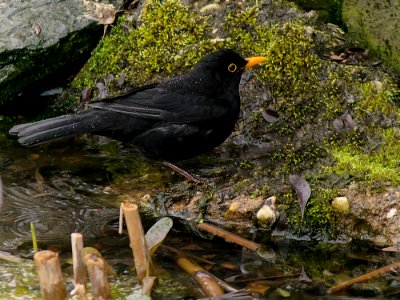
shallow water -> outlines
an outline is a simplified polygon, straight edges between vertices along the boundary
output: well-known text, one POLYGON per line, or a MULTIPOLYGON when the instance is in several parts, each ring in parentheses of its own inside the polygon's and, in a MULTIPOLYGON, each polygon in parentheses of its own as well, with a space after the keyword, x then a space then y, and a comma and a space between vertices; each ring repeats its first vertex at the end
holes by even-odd
MULTIPOLYGON (((126 235, 117 235, 116 228, 122 191, 114 189, 114 184, 118 181, 129 188, 127 194, 133 191, 141 196, 150 192, 154 194, 167 188, 170 182, 184 179, 171 176, 171 171, 138 155, 130 148, 109 140, 95 139, 72 140, 44 147, 25 149, 8 136, 5 128, 0 135, 0 175, 3 181, 4 200, 0 212, 0 250, 29 260, 24 263, 13 263, 0 260, 0 299, 40 299, 40 293, 32 261, 33 252, 31 242, 30 223, 34 224, 40 249, 51 249, 59 251, 68 288, 71 287, 71 267, 67 262, 70 255, 70 232, 81 232, 84 236, 86 246, 97 247, 118 275, 112 279, 113 299, 126 299, 135 283, 131 250, 126 235)), ((255 284, 269 289, 264 293, 259 292, 258 299, 281 299, 288 294, 289 299, 387 299, 400 299, 400 276, 396 271, 338 296, 325 294, 327 289, 342 278, 350 278, 378 268, 400 259, 398 253, 389 253, 360 244, 346 245, 276 239, 268 242, 269 259, 260 258, 257 254, 249 252, 218 239, 204 240, 180 230, 179 222, 175 222, 175 231, 167 237, 165 244, 180 248, 188 247, 190 253, 214 261, 209 270, 238 288, 254 288, 255 284), (302 268, 312 281, 299 280, 302 268), (232 270, 222 266, 227 261, 232 265, 232 270)), ((200 297, 195 283, 174 264, 174 255, 160 248, 154 261, 162 268, 159 286, 154 295, 154 299, 180 299, 191 296, 200 297)))

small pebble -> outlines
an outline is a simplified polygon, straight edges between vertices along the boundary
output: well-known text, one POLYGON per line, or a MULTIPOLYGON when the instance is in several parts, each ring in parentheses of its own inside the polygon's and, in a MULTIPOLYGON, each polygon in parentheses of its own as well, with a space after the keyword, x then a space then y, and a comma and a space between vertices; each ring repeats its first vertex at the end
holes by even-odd
POLYGON ((348 213, 350 210, 349 202, 347 197, 343 196, 345 197, 338 197, 334 198, 332 202, 332 206, 336 211, 344 213, 348 213))

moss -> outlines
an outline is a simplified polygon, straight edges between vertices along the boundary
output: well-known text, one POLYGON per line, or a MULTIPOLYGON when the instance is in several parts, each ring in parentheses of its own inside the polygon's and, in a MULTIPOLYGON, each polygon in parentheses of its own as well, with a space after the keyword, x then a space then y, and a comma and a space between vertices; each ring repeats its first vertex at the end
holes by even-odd
POLYGON ((345 143, 341 142, 334 143, 333 147, 328 149, 335 159, 334 165, 324 167, 324 172, 337 175, 359 183, 363 186, 379 191, 384 189, 387 186, 400 184, 400 175, 399 171, 400 163, 400 146, 398 142, 400 135, 400 129, 395 125, 400 123, 400 110, 394 101, 393 95, 396 93, 396 87, 389 82, 383 82, 370 81, 363 83, 358 83, 356 87, 360 90, 360 97, 353 107, 355 123, 361 124, 360 128, 353 131, 348 134, 345 143))
POLYGON ((400 184, 399 161, 400 163, 400 144, 397 142, 400 137, 400 130, 397 128, 389 128, 387 129, 379 129, 381 139, 381 143, 374 151, 364 151, 360 148, 349 145, 345 145, 332 149, 332 153, 336 160, 335 165, 325 167, 324 170, 327 173, 332 173, 341 176, 348 176, 354 181, 358 182, 376 190, 382 190, 385 186, 396 185, 400 184))
POLYGON ((335 213, 331 205, 331 201, 339 194, 339 190, 335 189, 316 189, 315 187, 307 204, 303 221, 301 218, 301 213, 296 194, 293 192, 289 192, 283 195, 283 204, 287 213, 287 219, 290 230, 297 234, 310 234, 308 233, 322 231, 330 238, 334 238, 335 231, 333 227, 336 213, 335 213))
POLYGON ((357 102, 354 110, 356 118, 363 120, 370 118, 376 118, 383 114, 386 118, 390 118, 399 121, 400 119, 400 111, 393 101, 391 96, 396 89, 394 85, 389 82, 372 81, 361 84, 360 90, 361 98, 357 102))
MULTIPOLYGON (((117 80, 122 73, 127 75, 128 85, 136 86, 149 81, 154 81, 167 74, 176 74, 184 72, 215 46, 209 42, 209 34, 210 28, 205 18, 189 12, 189 8, 185 6, 179 1, 165 0, 167 1, 152 1, 144 7, 139 26, 135 27, 134 21, 129 21, 127 17, 120 18, 117 26, 113 28, 110 34, 103 39, 94 52, 86 67, 74 81, 73 86, 82 89, 89 86, 94 86, 95 80, 106 77, 110 73, 114 74, 117 80)), ((119 92, 115 83, 108 86, 112 94, 119 92)))
MULTIPOLYGON (((116 77, 108 85, 111 94, 119 93, 121 88, 115 83, 121 74, 127 74, 127 86, 135 86, 167 76, 183 73, 207 53, 221 47, 233 48, 244 56, 262 55, 267 57, 267 61, 259 68, 254 69, 248 88, 242 90, 243 102, 242 107, 247 117, 240 121, 244 143, 254 141, 270 145, 277 150, 264 154, 260 160, 244 160, 239 163, 238 176, 233 176, 235 182, 230 187, 231 196, 246 194, 254 196, 281 195, 279 202, 285 206, 289 224, 294 232, 305 232, 309 229, 321 229, 329 234, 333 234, 336 216, 331 207, 331 200, 340 194, 340 189, 353 180, 359 181, 370 187, 381 189, 388 184, 400 184, 398 171, 400 158, 398 138, 399 110, 396 97, 399 93, 389 79, 381 82, 376 81, 367 68, 341 65, 320 58, 321 46, 316 44, 321 36, 326 40, 327 34, 309 26, 302 20, 266 23, 264 14, 274 10, 263 7, 264 1, 248 5, 242 11, 234 5, 226 6, 225 24, 221 25, 211 16, 200 16, 178 1, 167 0, 163 1, 156 0, 145 6, 138 26, 126 16, 119 18, 117 26, 101 42, 86 66, 75 80, 73 86, 78 90, 94 86, 96 80, 104 78, 111 73, 116 77), (282 193, 282 186, 286 175, 291 173, 306 173, 312 181, 312 194, 302 221, 296 195, 292 192, 282 193), (333 121, 346 112, 353 117, 356 128, 338 132, 333 127, 333 121), (273 109, 280 115, 276 122, 266 123, 261 113, 264 109, 273 109), (270 96, 265 99, 254 99, 255 88, 270 96), (346 182, 340 186, 331 178, 346 178, 346 182), (212 41, 215 37, 219 37, 218 42, 212 41), (350 100, 349 95, 357 95, 350 100)), ((111 174, 121 173, 120 166, 113 163, 108 167, 111 174)), ((143 176, 149 171, 143 168, 143 176)))

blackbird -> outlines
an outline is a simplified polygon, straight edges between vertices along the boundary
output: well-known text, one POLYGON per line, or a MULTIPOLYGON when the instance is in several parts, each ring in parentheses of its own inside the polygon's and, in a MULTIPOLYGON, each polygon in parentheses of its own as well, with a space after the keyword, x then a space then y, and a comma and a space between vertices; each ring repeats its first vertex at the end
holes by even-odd
POLYGON ((79 113, 61 116, 36 122, 17 125, 10 130, 10 134, 18 136, 19 143, 27 147, 34 146, 65 137, 88 133, 104 136, 133 144, 148 158, 161 161, 190 180, 197 181, 195 177, 176 166, 172 162, 188 159, 211 150, 223 143, 233 130, 239 116, 240 110, 239 84, 243 71, 256 65, 265 60, 265 57, 253 57, 245 59, 231 49, 221 49, 202 58, 187 74, 156 83, 138 87, 122 95, 87 104, 88 110, 79 113))

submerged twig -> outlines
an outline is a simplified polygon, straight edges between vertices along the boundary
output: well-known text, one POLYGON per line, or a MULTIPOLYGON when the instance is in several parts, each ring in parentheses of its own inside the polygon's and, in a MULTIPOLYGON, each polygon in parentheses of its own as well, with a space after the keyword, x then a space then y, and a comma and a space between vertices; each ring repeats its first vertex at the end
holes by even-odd
POLYGON ((179 257, 176 261, 179 266, 193 277, 199 284, 208 297, 212 297, 219 296, 224 294, 223 290, 214 277, 210 275, 210 273, 203 269, 203 268, 192 261, 185 257, 179 257))
POLYGON ((239 245, 253 251, 257 251, 260 247, 261 245, 257 243, 251 241, 235 234, 210 224, 206 223, 198 223, 197 227, 212 234, 220 237, 228 241, 239 245))
POLYGON ((330 288, 327 292, 327 293, 331 294, 339 292, 356 283, 360 283, 372 279, 376 278, 384 274, 400 268, 400 262, 396 262, 391 264, 373 271, 367 273, 349 280, 343 282, 337 285, 330 288))
MULTIPOLYGON (((175 253, 180 257, 186 257, 196 261, 196 262, 200 262, 205 263, 211 265, 215 265, 216 263, 198 256, 191 254, 181 250, 179 250, 170 246, 165 245, 161 245, 161 247, 167 250, 175 253)), ((230 292, 234 292, 238 291, 238 290, 225 281, 224 281, 211 273, 208 274, 213 277, 224 290, 230 292)))
POLYGON ((0 252, 0 259, 10 262, 17 263, 23 263, 27 261, 29 260, 26 260, 17 256, 15 256, 7 252, 1 251, 0 252))

